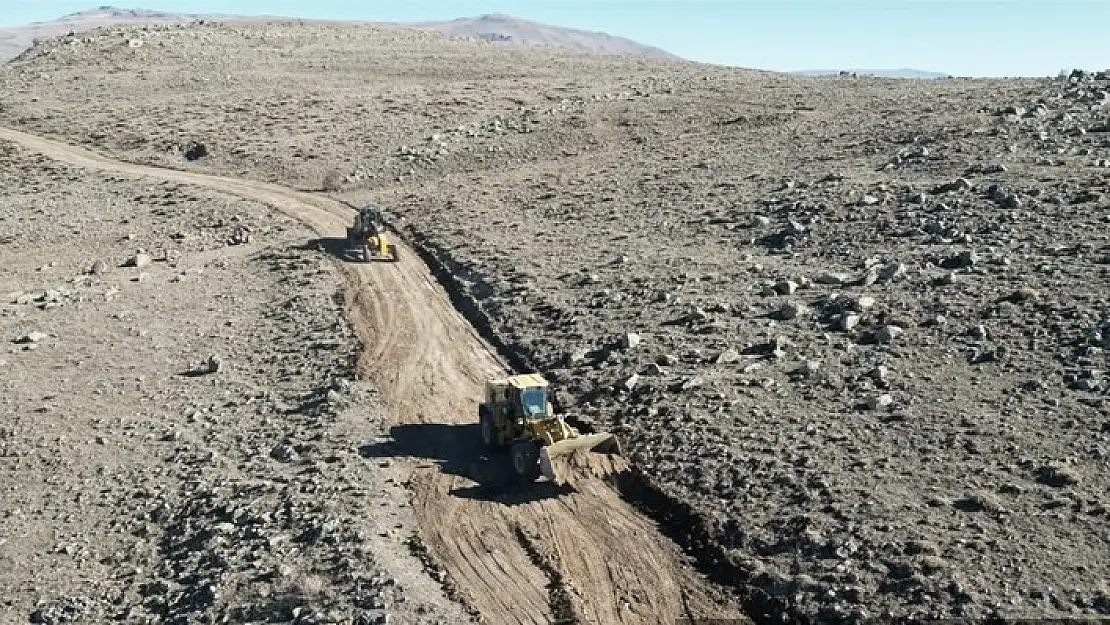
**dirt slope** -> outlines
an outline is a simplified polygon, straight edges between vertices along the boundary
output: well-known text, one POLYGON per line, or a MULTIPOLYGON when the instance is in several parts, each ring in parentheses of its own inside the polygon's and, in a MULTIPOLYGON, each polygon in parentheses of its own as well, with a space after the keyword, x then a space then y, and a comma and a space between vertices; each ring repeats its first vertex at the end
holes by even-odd
MULTIPOLYGON (((479 463, 472 417, 483 379, 504 369, 432 280, 423 264, 404 246, 402 262, 394 265, 343 265, 350 295, 348 313, 365 346, 360 368, 380 387, 396 420, 393 443, 366 450, 367 455, 390 455, 413 465, 412 491, 425 543, 462 600, 492 623, 661 623, 682 617, 739 616, 735 609, 717 606, 715 591, 684 565, 675 547, 603 482, 585 478, 567 491, 508 492, 498 487, 500 472, 494 463, 479 463), (438 459, 439 466, 411 459, 438 459)), ((201 186, 265 203, 305 223, 322 236, 321 245, 328 247, 327 235, 344 231, 350 210, 341 203, 271 184, 122 163, 81 149, 13 130, 0 129, 0 138, 72 165, 201 186)))

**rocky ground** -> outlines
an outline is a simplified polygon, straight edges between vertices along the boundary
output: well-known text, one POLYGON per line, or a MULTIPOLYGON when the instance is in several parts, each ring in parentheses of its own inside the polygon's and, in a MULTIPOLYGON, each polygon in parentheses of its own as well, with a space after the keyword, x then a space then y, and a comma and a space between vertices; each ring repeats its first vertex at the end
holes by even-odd
POLYGON ((826 619, 880 616, 1068 616, 1110 614, 1109 419, 1106 406, 1107 288, 1106 188, 1110 162, 1110 84, 1105 73, 1023 81, 807 79, 697 65, 511 49, 427 33, 335 25, 217 25, 107 29, 39 46, 0 72, 3 124, 87 144, 131 160, 327 189, 355 201, 380 201, 404 232, 446 267, 472 317, 511 353, 557 379, 565 406, 586 422, 619 432, 638 472, 701 519, 717 557, 742 595, 768 594, 779 611, 826 619))
MULTIPOLYGON (((1106 406, 1107 266, 1110 260, 1105 199, 1109 150, 1105 81, 1089 77, 1028 87, 1000 101, 981 84, 937 86, 940 95, 955 90, 959 101, 927 126, 899 132, 906 121, 853 120, 866 126, 873 156, 853 164, 849 138, 797 147, 800 163, 759 171, 729 162, 728 146, 690 147, 685 168, 645 158, 593 168, 589 159, 541 172, 525 169, 484 177, 479 187, 447 183, 375 196, 409 220, 409 231, 451 258, 481 317, 527 362, 558 377, 567 392, 566 403, 593 425, 620 432, 643 474, 704 514, 719 545, 756 586, 822 619, 880 616, 1052 616, 1108 613, 1110 430, 1106 406), (428 205, 447 209, 425 218, 428 205)), ((736 138, 739 145, 802 142, 801 128, 792 136, 736 138)))
POLYGON ((3 335, 0 458, 4 487, 0 508, 0 621, 12 623, 130 622, 139 623, 250 622, 348 623, 407 622, 467 622, 457 607, 443 598, 407 545, 414 529, 404 488, 390 473, 357 453, 382 420, 374 392, 352 378, 358 343, 341 319, 337 272, 326 256, 302 247, 309 238, 299 224, 261 205, 179 185, 99 175, 57 164, 2 143, 0 231, 2 261, 0 331, 3 335))

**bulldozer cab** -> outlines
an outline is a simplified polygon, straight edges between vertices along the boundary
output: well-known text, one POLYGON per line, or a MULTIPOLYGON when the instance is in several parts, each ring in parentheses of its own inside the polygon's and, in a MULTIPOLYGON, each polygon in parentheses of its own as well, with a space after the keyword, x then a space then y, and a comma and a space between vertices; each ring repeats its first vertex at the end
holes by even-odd
POLYGON ((365 207, 360 210, 359 217, 359 227, 365 233, 371 235, 376 235, 382 229, 381 226, 382 221, 380 212, 376 208, 370 207, 365 207))
POLYGON ((355 215, 353 225, 347 228, 346 239, 347 250, 352 252, 366 262, 376 259, 384 259, 394 263, 398 261, 398 250, 396 245, 390 240, 381 210, 376 206, 372 204, 360 208, 355 215))
POLYGON ((532 420, 546 418, 550 416, 548 412, 547 391, 547 387, 530 387, 520 389, 520 403, 523 415, 528 419, 532 420))
POLYGON ((546 420, 552 416, 550 406, 548 402, 548 382, 540 375, 536 374, 515 375, 508 379, 509 386, 512 390, 511 395, 516 404, 514 412, 519 411, 518 414, 528 421, 546 420))
POLYGON ((553 417, 548 397, 548 383, 542 376, 534 374, 512 376, 504 380, 490 382, 487 391, 487 400, 489 404, 502 406, 509 415, 529 421, 534 421, 546 419, 553 417))

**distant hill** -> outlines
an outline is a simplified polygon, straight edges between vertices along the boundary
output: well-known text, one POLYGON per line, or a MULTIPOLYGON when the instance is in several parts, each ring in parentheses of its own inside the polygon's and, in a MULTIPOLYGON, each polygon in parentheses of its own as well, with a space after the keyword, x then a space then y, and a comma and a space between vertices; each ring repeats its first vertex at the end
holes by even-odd
POLYGON ((898 69, 874 70, 805 70, 790 72, 795 75, 813 77, 836 76, 843 71, 861 76, 868 76, 882 78, 917 79, 934 79, 951 78, 950 74, 929 71, 905 68, 898 69))
MULTIPOLYGON (((663 50, 604 33, 579 30, 548 25, 499 14, 491 14, 440 22, 403 23, 383 24, 436 30, 452 35, 506 43, 555 46, 593 53, 626 54, 654 58, 678 58, 663 50)), ((15 27, 0 28, 0 64, 12 59, 33 45, 34 39, 47 39, 70 32, 80 32, 111 24, 144 22, 149 23, 189 22, 199 20, 218 20, 222 21, 271 18, 282 19, 277 16, 254 16, 215 14, 188 14, 102 6, 95 9, 67 15, 58 19, 15 27)))
POLYGON ((587 31, 548 25, 501 14, 487 14, 478 16, 438 22, 405 23, 400 25, 435 30, 456 36, 484 39, 488 41, 534 45, 549 45, 585 52, 634 55, 650 58, 673 59, 680 58, 664 50, 601 32, 587 31))
POLYGON ((205 19, 216 20, 249 19, 244 16, 172 13, 139 9, 125 9, 109 6, 102 6, 94 9, 66 15, 58 19, 42 22, 36 22, 23 26, 0 28, 0 64, 16 57, 32 45, 35 39, 47 39, 71 32, 81 32, 108 25, 122 23, 162 23, 187 22, 205 19))

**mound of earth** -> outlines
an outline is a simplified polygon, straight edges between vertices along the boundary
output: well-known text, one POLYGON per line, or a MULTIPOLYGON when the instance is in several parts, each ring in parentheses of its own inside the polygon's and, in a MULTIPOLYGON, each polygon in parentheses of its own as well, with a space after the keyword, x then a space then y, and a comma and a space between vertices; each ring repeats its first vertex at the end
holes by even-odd
POLYGON ((560 403, 580 424, 619 432, 643 492, 655 488, 657 515, 688 509, 689 550, 769 621, 785 615, 856 622, 873 617, 1059 617, 1110 613, 1104 562, 1109 561, 1107 371, 1107 190, 1110 84, 1105 73, 1078 73, 1062 79, 910 82, 866 78, 819 80, 674 62, 557 53, 371 26, 273 24, 106 29, 77 41, 57 40, 3 69, 2 124, 86 144, 128 160, 316 188, 328 176, 350 201, 376 200, 447 285, 457 308, 515 365, 540 369, 560 386, 560 403), (203 141, 206 157, 186 162, 180 145, 203 141))

